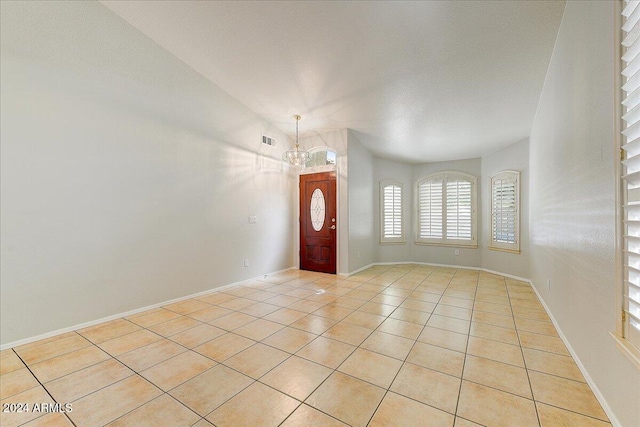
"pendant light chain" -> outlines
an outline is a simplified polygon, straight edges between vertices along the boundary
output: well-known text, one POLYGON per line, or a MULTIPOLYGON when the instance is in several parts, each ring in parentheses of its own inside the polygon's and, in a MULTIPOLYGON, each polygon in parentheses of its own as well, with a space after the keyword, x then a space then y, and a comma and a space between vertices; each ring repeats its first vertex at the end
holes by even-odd
POLYGON ((300 116, 296 115, 295 117, 296 119, 296 151, 299 151, 299 136, 298 138, 299 132, 299 124, 300 116))

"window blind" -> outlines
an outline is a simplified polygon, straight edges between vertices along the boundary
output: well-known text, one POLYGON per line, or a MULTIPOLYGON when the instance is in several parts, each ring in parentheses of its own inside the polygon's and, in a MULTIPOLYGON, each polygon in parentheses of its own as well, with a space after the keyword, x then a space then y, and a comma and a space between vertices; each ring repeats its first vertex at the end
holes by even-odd
POLYGON ((515 171, 505 171, 495 175, 491 179, 491 247, 502 249, 519 250, 518 235, 519 237, 519 215, 518 211, 519 197, 519 172, 515 171))
POLYGON ((472 220, 471 191, 471 182, 462 180, 456 180, 448 179, 446 185, 446 196, 447 204, 446 211, 447 225, 446 230, 447 239, 468 240, 472 240, 472 232, 471 228, 472 220))
POLYGON ((458 172, 440 172, 428 176, 418 182, 416 195, 418 208, 417 219, 416 242, 428 244, 477 247, 476 236, 476 209, 475 205, 476 195, 476 177, 458 172))
POLYGON ((382 212, 383 220, 383 239, 402 239, 402 188, 397 185, 387 185, 383 187, 383 208, 382 212))
POLYGON ((443 235, 443 179, 439 179, 431 181, 427 181, 420 183, 418 188, 419 210, 419 237, 423 239, 442 239, 443 235))
POLYGON ((623 55, 622 85, 623 95, 623 146, 624 154, 622 158, 624 218, 624 234, 623 238, 624 248, 624 301, 623 305, 624 321, 624 336, 631 344, 640 349, 640 54, 640 23, 640 9, 638 1, 626 1, 623 13, 623 39, 622 43, 623 55))

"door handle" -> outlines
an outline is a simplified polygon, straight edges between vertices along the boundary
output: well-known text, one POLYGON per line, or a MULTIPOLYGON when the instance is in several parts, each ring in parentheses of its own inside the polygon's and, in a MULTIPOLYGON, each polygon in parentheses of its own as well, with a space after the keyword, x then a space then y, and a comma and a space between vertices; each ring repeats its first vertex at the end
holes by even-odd
POLYGON ((335 230, 336 228, 335 224, 334 226, 333 224, 330 228, 330 229, 335 230))

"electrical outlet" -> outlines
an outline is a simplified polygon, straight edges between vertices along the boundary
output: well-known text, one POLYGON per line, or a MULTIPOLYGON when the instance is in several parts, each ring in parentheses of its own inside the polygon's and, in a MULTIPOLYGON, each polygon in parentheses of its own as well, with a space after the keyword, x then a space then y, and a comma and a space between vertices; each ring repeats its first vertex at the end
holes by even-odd
POLYGON ((257 223, 257 216, 250 216, 249 215, 248 220, 250 224, 254 224, 257 223))
POLYGON ((454 255, 458 256, 459 254, 459 250, 457 249, 454 250, 454 255))
POLYGON ((244 267, 249 267, 249 259, 244 259, 244 267))
POLYGON ((360 251, 358 251, 357 253, 357 257, 359 260, 360 256, 360 251))
POLYGON ((551 280, 549 279, 547 279, 547 285, 549 291, 551 287, 551 280))

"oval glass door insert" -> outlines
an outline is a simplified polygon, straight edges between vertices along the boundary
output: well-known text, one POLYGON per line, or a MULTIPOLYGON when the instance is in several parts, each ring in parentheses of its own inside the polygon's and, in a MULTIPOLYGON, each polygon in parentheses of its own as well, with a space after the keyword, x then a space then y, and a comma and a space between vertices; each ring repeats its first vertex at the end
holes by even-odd
POLYGON ((310 215, 313 229, 316 231, 320 231, 324 225, 325 219, 325 199, 322 191, 317 187, 312 194, 310 205, 310 215))

